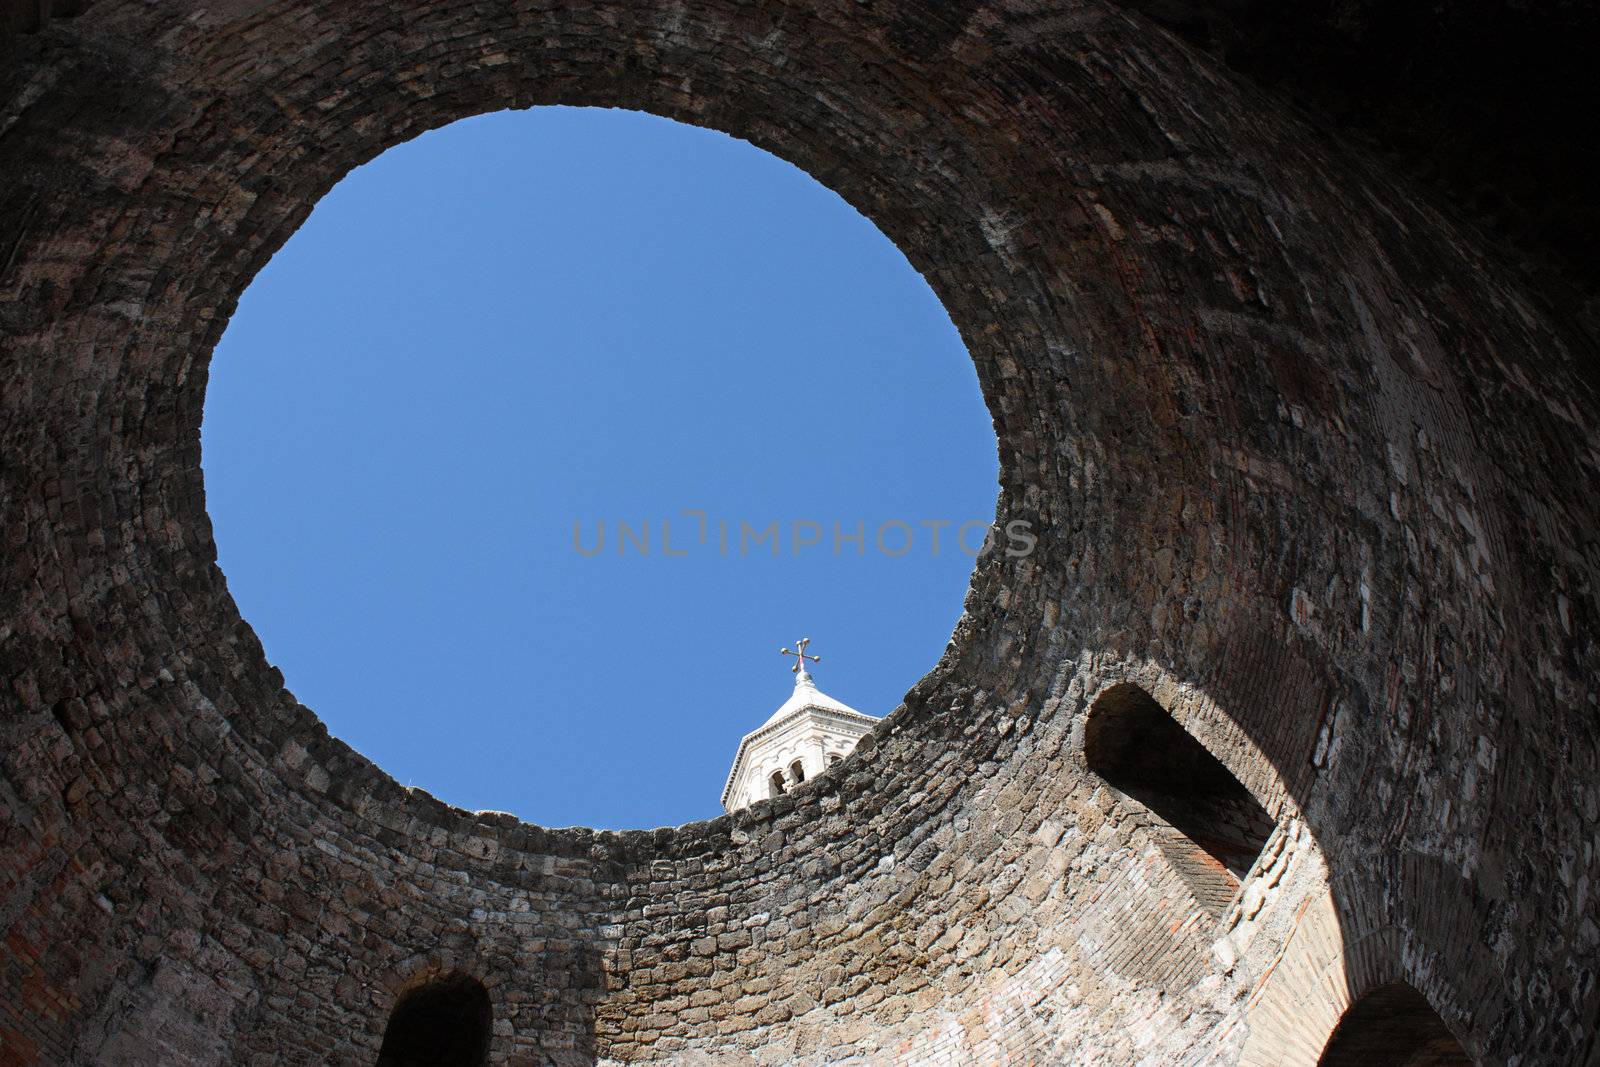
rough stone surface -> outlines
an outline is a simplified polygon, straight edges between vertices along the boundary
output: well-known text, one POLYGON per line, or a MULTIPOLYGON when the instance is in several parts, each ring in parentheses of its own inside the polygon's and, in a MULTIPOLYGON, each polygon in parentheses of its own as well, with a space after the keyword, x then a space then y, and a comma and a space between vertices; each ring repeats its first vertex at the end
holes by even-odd
POLYGON ((488 987, 492 1062, 1313 1064, 1354 998, 1407 982, 1478 1063, 1594 1063, 1600 958, 1600 708, 1596 701, 1598 399, 1578 370, 1594 347, 1380 160, 1329 146, 1278 101, 1146 20, 1100 1, 718 0, 661 3, 105 0, 0 43, 0 591, 0 1065, 374 1063, 396 997, 433 974, 469 974, 488 987), (486 110, 554 103, 633 107, 733 133, 799 164, 869 215, 928 278, 963 333, 995 420, 1003 472, 998 517, 1028 519, 1042 539, 1030 558, 983 557, 945 657, 839 769, 780 798, 704 824, 627 833, 543 829, 409 792, 334 738, 290 695, 226 592, 205 512, 198 443, 208 356, 243 287, 342 173, 423 130, 486 110), (1194 897, 1153 813, 1086 765, 1084 728, 1098 695, 1129 684, 1145 690, 1247 788, 1275 826, 1221 915, 1194 897))

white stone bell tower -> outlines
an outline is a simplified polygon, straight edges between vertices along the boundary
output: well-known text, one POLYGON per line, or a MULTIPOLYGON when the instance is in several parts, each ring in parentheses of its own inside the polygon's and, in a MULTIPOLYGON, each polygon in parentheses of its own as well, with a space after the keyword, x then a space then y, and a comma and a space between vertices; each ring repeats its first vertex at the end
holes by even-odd
POLYGON ((817 690, 805 661, 820 662, 820 658, 806 653, 809 637, 798 641, 796 650, 782 649, 783 654, 795 656, 795 684, 793 694, 759 728, 742 738, 722 795, 722 805, 728 813, 784 792, 839 762, 852 751, 859 739, 871 730, 879 718, 862 713, 817 690))

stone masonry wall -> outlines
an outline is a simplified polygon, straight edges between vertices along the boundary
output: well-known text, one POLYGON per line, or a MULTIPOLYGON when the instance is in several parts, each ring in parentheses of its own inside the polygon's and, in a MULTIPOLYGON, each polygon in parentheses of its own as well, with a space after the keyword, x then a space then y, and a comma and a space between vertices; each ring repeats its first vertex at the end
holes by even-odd
POLYGON ((484 980, 494 1011, 492 1063, 1314 1063, 1347 1004, 1378 983, 1409 981, 1481 1063, 1595 1062, 1600 746, 1595 692, 1597 399, 1576 369, 1597 352, 1400 180, 1140 18, 1096 0, 702 0, 698 2, 101 0, 0 47, 0 1013, 0 1064, 371 1064, 398 993, 430 975, 459 970, 484 980), (705 824, 630 833, 555 830, 453 809, 401 786, 334 738, 289 693, 227 593, 205 512, 198 437, 209 354, 243 288, 339 176, 392 144, 476 112, 555 103, 632 107, 727 131, 796 162, 870 216, 928 278, 963 333, 996 423, 1003 482, 998 518, 1027 518, 1043 536, 1033 557, 980 559, 961 623, 937 666, 847 762, 783 797, 705 824), (1097 696, 1138 684, 1224 764, 1276 821, 1263 852, 1219 920, 1172 865, 1148 811, 1087 769, 1082 727, 1097 696))

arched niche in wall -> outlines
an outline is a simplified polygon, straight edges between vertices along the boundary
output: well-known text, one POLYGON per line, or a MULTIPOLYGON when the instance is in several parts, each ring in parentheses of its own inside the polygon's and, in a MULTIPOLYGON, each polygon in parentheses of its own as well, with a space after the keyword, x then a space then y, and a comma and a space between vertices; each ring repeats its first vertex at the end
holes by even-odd
POLYGON ((1367 992, 1347 1010, 1319 1059, 1319 1067, 1472 1067, 1473 1061, 1420 992, 1407 983, 1398 981, 1381 985, 1367 992))
POLYGON ((492 1025, 492 1007, 484 984, 469 975, 454 973, 435 977, 409 989, 399 997, 390 1015, 376 1067, 482 1067, 487 1061, 492 1025))
POLYGON ((1272 818, 1248 790, 1204 745, 1181 726, 1155 699, 1135 684, 1118 684, 1097 698, 1086 721, 1084 751, 1088 767, 1146 811, 1153 838, 1204 909, 1219 916, 1263 849, 1274 824, 1272 818))

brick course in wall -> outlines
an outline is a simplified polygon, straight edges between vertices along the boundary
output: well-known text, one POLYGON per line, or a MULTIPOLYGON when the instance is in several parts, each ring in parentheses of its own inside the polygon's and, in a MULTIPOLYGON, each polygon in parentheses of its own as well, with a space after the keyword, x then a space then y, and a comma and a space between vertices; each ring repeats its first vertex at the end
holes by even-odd
POLYGON ((1344 1010, 1371 987, 1408 982, 1479 1063, 1576 1064, 1597 1055, 1600 713, 1596 698, 1598 400, 1575 368, 1596 350, 1380 163, 1310 132, 1286 107, 1141 18, 1098 2, 314 2, 103 0, 0 45, 0 846, 0 1064, 373 1064, 397 997, 438 975, 469 974, 489 992, 491 1063, 1314 1063, 1344 1010), (710 822, 653 831, 554 830, 448 807, 395 781, 333 737, 291 696, 227 593, 205 512, 198 443, 208 355, 249 279, 347 170, 421 131, 483 111, 558 103, 634 107, 741 136, 800 165, 871 217, 925 275, 963 333, 995 421, 1003 476, 997 516, 1030 520, 1042 538, 1031 558, 981 557, 956 632, 938 665, 844 763, 782 797, 710 822), (1136 684, 1248 788, 1274 825, 1232 901, 1198 900, 1146 810, 1091 770, 1083 726, 1098 695, 1136 684))

